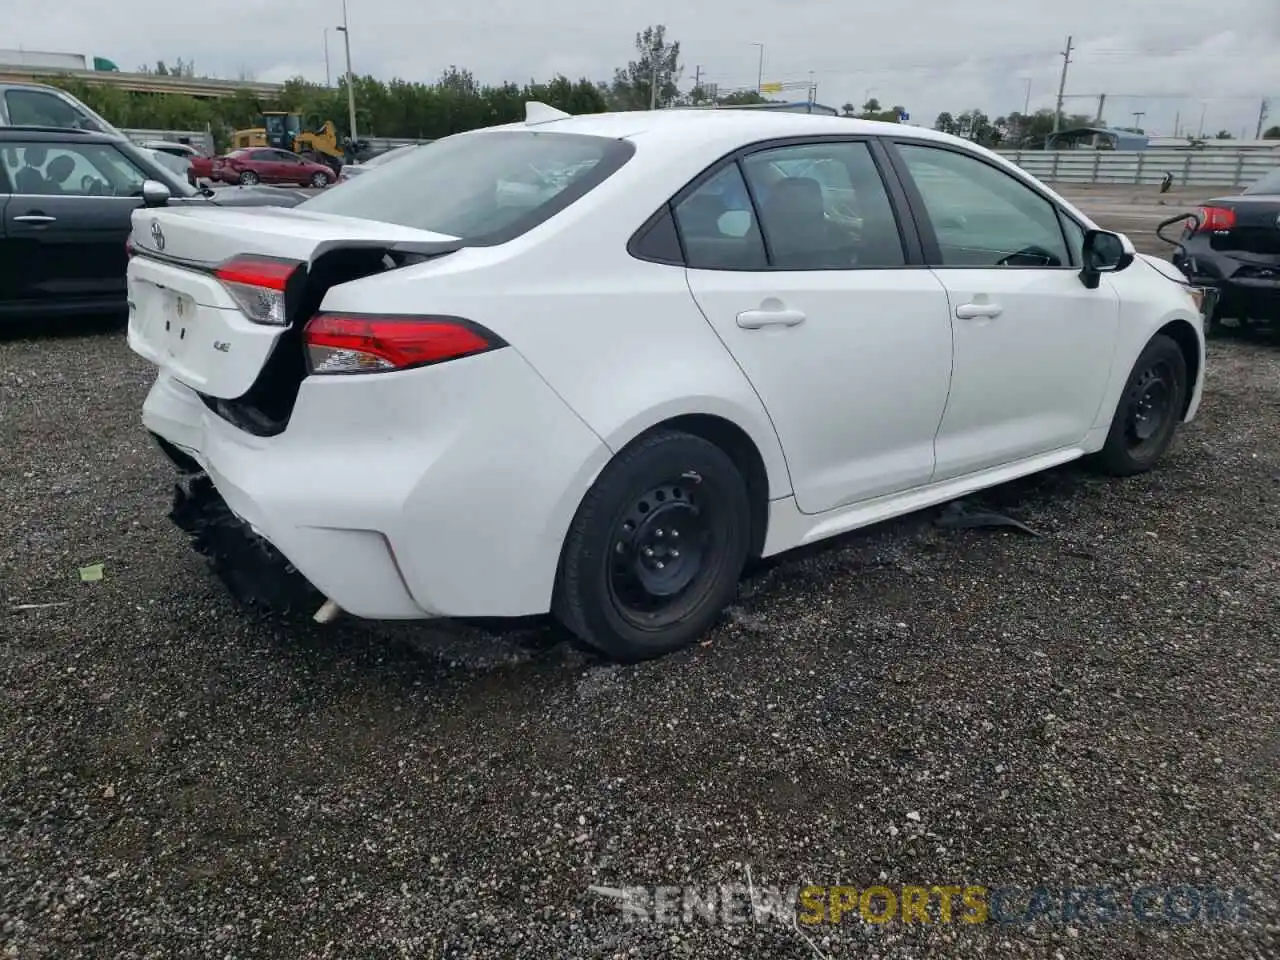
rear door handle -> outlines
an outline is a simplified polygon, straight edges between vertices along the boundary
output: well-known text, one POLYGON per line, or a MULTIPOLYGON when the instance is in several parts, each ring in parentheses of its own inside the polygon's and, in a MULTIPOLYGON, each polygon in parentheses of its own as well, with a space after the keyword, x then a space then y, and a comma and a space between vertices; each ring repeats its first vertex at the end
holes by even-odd
POLYGON ((784 326, 789 327, 797 325, 806 319, 806 315, 802 311, 781 309, 783 310, 748 310, 737 315, 737 323, 741 328, 751 330, 758 329, 768 326, 784 326))
POLYGON ((20 223, 41 225, 56 222, 56 217, 45 215, 31 214, 27 215, 16 216, 13 218, 14 222, 20 223))
POLYGON ((1002 314, 1002 307, 997 303, 968 303, 959 305, 956 309, 956 316, 960 319, 995 318, 1002 314))

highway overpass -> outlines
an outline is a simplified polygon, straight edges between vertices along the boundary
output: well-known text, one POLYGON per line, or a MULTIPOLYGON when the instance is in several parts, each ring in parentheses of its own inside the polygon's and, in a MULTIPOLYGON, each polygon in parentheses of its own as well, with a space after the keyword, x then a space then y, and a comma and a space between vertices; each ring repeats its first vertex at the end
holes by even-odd
POLYGON ((185 77, 111 71, 69 70, 29 65, 0 65, 0 82, 24 82, 47 83, 56 78, 70 78, 95 86, 107 86, 134 92, 181 94, 203 98, 218 98, 230 96, 240 91, 247 91, 264 100, 276 99, 282 90, 281 84, 194 77, 185 77))

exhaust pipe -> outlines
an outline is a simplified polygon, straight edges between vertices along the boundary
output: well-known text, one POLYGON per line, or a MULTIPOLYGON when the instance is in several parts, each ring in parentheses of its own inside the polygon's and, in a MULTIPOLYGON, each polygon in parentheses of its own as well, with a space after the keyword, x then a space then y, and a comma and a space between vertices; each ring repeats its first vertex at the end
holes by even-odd
POLYGON ((321 624, 326 624, 331 622, 337 618, 342 612, 341 608, 331 599, 327 599, 324 603, 313 616, 314 621, 321 624))

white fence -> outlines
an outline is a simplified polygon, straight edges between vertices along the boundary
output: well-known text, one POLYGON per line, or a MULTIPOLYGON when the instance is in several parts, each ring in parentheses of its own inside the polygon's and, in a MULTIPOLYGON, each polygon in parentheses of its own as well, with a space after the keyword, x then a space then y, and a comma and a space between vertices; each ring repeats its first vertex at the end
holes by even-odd
POLYGON ((214 139, 211 132, 206 131, 161 130, 143 129, 123 129, 122 133, 137 144, 152 141, 186 142, 200 150, 207 155, 213 155, 215 151, 214 139))
POLYGON ((1266 173, 1280 166, 1280 148, 1273 150, 1184 150, 1110 151, 1103 150, 1017 151, 1000 151, 1002 155, 1039 179, 1049 182, 1115 184, 1158 184, 1170 173, 1175 186, 1238 187, 1254 183, 1266 173))

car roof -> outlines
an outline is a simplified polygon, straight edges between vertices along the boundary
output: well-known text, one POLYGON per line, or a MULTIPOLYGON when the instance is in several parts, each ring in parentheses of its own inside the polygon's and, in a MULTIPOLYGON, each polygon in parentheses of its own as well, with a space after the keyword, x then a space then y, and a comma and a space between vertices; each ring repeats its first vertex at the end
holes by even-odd
POLYGON ((119 143, 126 139, 110 134, 69 128, 42 126, 10 126, 0 125, 0 142, 19 140, 31 142, 119 143))
POLYGON ((675 108, 659 110, 576 115, 534 123, 516 123, 487 128, 480 132, 526 129, 632 139, 689 141, 690 137, 707 141, 730 140, 752 141, 778 138, 832 134, 909 136, 945 142, 956 142, 957 138, 926 128, 893 123, 797 112, 698 108, 675 108))

